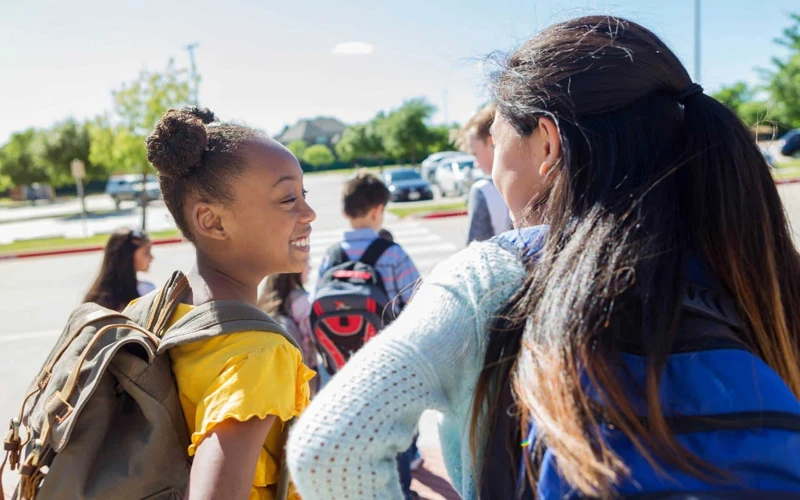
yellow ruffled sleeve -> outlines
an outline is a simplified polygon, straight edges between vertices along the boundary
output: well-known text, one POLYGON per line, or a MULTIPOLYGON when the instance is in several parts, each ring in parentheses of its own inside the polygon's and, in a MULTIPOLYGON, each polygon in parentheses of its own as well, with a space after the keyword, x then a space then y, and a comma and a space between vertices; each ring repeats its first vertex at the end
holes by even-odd
MULTIPOLYGON (((219 374, 211 382, 196 405, 195 422, 188 454, 193 455, 201 442, 218 423, 230 418, 240 421, 245 421, 255 417, 262 419, 269 415, 274 415, 283 423, 299 415, 309 403, 309 390, 308 383, 316 374, 303 364, 300 351, 282 338, 277 344, 229 357, 219 374)), ((270 452, 269 437, 263 451, 270 452)), ((260 465, 274 465, 263 463, 265 456, 259 458, 260 465)), ((267 476, 272 476, 275 471, 265 471, 267 476)))

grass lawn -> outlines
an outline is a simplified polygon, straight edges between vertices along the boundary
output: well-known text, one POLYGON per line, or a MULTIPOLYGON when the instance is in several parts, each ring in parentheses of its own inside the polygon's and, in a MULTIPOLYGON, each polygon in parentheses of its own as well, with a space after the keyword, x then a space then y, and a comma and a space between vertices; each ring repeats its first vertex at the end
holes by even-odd
MULTIPOLYGON (((17 241, 10 244, 0 245, 0 255, 7 253, 17 253, 70 248, 74 248, 100 246, 104 245, 109 238, 108 234, 94 236, 87 238, 46 238, 17 241)), ((172 238, 180 236, 178 230, 168 230, 148 233, 151 239, 172 238)))
POLYGON ((13 200, 9 197, 0 197, 0 208, 14 208, 22 206, 31 206, 31 202, 26 200, 22 201, 17 201, 13 200))
POLYGON ((778 166, 773 172, 773 176, 777 179, 785 180, 786 179, 800 178, 800 159, 793 159, 780 163, 778 166))
POLYGON ((416 205, 407 207, 401 206, 392 206, 385 209, 389 212, 401 218, 425 213, 442 211, 465 210, 467 209, 466 201, 450 201, 437 204, 416 205))

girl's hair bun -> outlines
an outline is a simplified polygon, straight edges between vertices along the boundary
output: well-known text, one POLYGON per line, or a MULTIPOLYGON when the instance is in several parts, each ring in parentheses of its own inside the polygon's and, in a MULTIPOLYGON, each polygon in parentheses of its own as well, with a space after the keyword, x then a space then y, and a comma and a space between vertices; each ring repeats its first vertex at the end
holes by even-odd
POLYGON ((164 115, 146 141, 148 159, 163 177, 180 178, 188 176, 197 168, 202 166, 204 153, 208 144, 208 132, 205 125, 216 121, 214 114, 207 108, 188 107, 180 110, 171 109, 164 115))

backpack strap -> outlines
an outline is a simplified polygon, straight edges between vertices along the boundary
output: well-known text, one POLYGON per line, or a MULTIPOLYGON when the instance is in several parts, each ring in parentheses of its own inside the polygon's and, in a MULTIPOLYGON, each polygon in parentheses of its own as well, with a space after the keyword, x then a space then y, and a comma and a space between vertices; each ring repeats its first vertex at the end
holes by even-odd
POLYGON ((242 302, 231 300, 217 300, 198 306, 183 317, 164 333, 162 340, 158 348, 158 355, 174 347, 210 338, 221 335, 251 331, 260 331, 279 334, 302 352, 301 348, 294 338, 276 321, 258 308, 242 302))
POLYGON ((122 313, 147 330, 153 332, 156 336, 161 337, 168 321, 174 311, 186 296, 190 290, 188 279, 181 271, 175 271, 163 287, 142 297, 134 304, 126 308, 122 313))
POLYGON ((395 243, 379 237, 369 245, 360 259, 359 262, 374 267, 379 259, 387 249, 395 245, 395 243))

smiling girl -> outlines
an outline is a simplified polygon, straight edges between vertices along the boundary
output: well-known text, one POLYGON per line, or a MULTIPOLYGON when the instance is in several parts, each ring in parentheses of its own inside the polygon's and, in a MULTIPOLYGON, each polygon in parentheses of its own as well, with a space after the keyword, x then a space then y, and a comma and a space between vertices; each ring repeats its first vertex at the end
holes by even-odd
MULTIPOLYGON (((302 171, 296 158, 283 146, 249 127, 218 122, 208 109, 169 110, 147 139, 148 159, 158 170, 164 200, 179 228, 196 249, 196 268, 188 275, 191 291, 185 304, 180 304, 170 320, 170 327, 195 307, 215 300, 234 300, 256 305, 258 284, 269 274, 302 272, 308 259, 311 224, 316 215, 305 200, 302 171)), ((188 499, 275 499, 279 474, 285 422, 300 414, 309 401, 308 382, 314 375, 303 363, 301 352, 280 335, 254 331, 219 336, 170 349, 169 353, 186 422, 192 437, 188 453, 194 457, 187 493, 188 499)))

